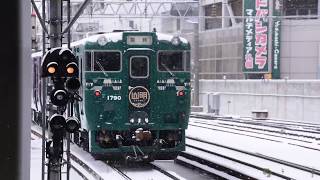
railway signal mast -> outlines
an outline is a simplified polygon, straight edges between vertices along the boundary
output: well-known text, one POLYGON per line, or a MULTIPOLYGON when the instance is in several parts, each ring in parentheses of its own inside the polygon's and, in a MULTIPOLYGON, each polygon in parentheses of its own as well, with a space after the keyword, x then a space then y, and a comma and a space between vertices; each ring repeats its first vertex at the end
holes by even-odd
POLYGON ((70 49, 70 29, 74 23, 78 18, 85 8, 90 0, 84 0, 78 11, 72 19, 70 19, 70 0, 66 0, 67 4, 68 26, 62 31, 63 18, 62 17, 62 12, 63 0, 49 0, 49 6, 50 12, 48 21, 50 29, 47 29, 45 18, 45 9, 46 0, 42 0, 42 17, 34 1, 35 0, 30 0, 39 20, 43 30, 43 45, 42 80, 42 90, 43 94, 42 105, 42 132, 43 136, 42 141, 42 180, 44 180, 45 172, 45 164, 48 165, 47 176, 47 180, 61 180, 61 172, 63 152, 63 139, 67 133, 67 180, 69 180, 69 176, 70 164, 69 160, 70 150, 70 137, 69 133, 73 133, 78 130, 80 123, 78 119, 73 116, 73 104, 75 100, 81 100, 81 97, 77 93, 80 86, 80 82, 77 78, 79 70, 77 65, 76 58, 70 50, 62 48, 62 43, 63 37, 67 32, 68 46, 70 49), (50 76, 53 83, 53 88, 50 94, 50 99, 52 104, 55 105, 56 109, 53 108, 47 109, 47 81, 50 76), (52 134, 51 140, 47 141, 45 138, 46 118, 46 111, 48 111, 50 115, 49 120, 49 134, 52 134), (46 45, 46 36, 50 41, 50 50, 45 53, 46 45), (67 115, 68 116, 67 120, 64 116, 65 109, 68 109, 67 115), (49 159, 47 163, 45 157, 49 159))

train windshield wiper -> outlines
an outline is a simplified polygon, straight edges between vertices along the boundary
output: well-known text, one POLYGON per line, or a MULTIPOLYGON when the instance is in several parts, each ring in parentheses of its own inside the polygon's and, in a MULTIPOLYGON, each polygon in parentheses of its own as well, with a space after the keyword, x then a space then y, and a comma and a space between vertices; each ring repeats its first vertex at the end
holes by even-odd
POLYGON ((96 61, 96 62, 98 66, 105 76, 107 79, 108 76, 100 62, 96 61))
POLYGON ((160 64, 165 68, 165 69, 168 73, 169 72, 172 77, 176 78, 176 76, 171 72, 173 71, 170 71, 168 67, 163 63, 160 64))

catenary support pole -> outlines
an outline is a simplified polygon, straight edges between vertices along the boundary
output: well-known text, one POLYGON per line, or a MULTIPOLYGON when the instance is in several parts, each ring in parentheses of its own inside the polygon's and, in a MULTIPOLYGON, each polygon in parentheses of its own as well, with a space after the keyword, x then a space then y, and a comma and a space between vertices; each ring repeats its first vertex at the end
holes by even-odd
MULTIPOLYGON (((41 93, 42 97, 41 110, 42 122, 41 120, 42 128, 42 135, 43 133, 42 140, 42 163, 41 167, 42 171, 41 180, 45 180, 45 166, 46 162, 45 153, 45 141, 46 143, 45 134, 46 115, 46 100, 47 88, 46 90, 47 79, 45 78, 41 78, 41 87, 42 91, 41 93)), ((42 33, 42 51, 43 55, 45 54, 46 46, 46 34, 47 34, 43 28, 42 33)), ((45 0, 42 0, 42 18, 45 22, 46 18, 45 7, 46 7, 45 0)))
POLYGON ((194 23, 194 57, 194 92, 193 105, 195 106, 199 106, 199 62, 200 64, 199 59, 199 21, 198 23, 194 23))
MULTIPOLYGON (((51 0, 49 1, 50 5, 50 13, 49 18, 50 32, 49 36, 50 44, 50 48, 61 47, 62 45, 62 38, 61 34, 62 22, 62 0, 51 0)), ((52 149, 53 151, 52 156, 49 157, 48 170, 48 180, 61 180, 61 169, 62 157, 60 157, 60 153, 63 153, 63 150, 60 149, 63 147, 62 139, 63 140, 61 135, 59 134, 53 133, 52 140, 52 149)))

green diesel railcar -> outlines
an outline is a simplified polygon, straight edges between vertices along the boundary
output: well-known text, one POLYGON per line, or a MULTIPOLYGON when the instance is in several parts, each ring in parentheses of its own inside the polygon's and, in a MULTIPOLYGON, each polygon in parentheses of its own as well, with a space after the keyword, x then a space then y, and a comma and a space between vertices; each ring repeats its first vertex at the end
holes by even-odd
POLYGON ((72 44, 72 49, 78 59, 81 70, 80 77, 82 84, 80 91, 83 101, 78 104, 76 112, 81 120, 81 132, 74 134, 74 141, 82 146, 89 152, 97 158, 110 159, 144 160, 163 159, 174 159, 181 151, 185 150, 185 130, 188 126, 188 122, 190 110, 190 96, 191 92, 190 81, 190 45, 185 38, 153 32, 114 32, 103 34, 94 35, 72 44))

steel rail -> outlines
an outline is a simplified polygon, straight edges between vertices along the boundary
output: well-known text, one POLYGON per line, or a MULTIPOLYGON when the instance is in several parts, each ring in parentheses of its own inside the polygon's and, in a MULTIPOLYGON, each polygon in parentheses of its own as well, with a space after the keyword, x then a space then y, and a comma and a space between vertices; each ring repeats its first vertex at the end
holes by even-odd
POLYGON ((109 166, 113 169, 123 177, 128 180, 133 180, 118 168, 114 166, 110 166, 112 165, 109 166))
POLYGON ((160 172, 174 180, 179 180, 179 178, 178 178, 165 170, 151 163, 148 164, 154 169, 160 172))
POLYGON ((294 125, 297 126, 312 127, 318 129, 319 129, 318 131, 312 131, 297 129, 286 127, 282 126, 285 125, 291 125, 293 124, 279 123, 261 122, 256 122, 254 121, 237 118, 221 117, 217 117, 202 115, 197 115, 191 114, 190 117, 211 120, 230 121, 236 123, 245 123, 242 121, 244 121, 249 124, 253 125, 269 127, 295 131, 308 133, 315 134, 319 134, 320 132, 320 127, 320 126, 316 126, 300 125, 294 125), (280 126, 275 126, 278 125, 280 126))
MULTIPOLYGON (((85 180, 90 180, 86 177, 85 176, 85 175, 77 168, 71 164, 71 167, 85 180)), ((31 129, 31 133, 32 133, 37 136, 37 137, 42 138, 42 135, 34 130, 31 129)), ((71 154, 71 156, 75 157, 75 156, 71 154)), ((64 158, 63 160, 66 162, 66 161, 64 158)), ((77 164, 82 165, 80 163, 77 164)), ((74 160, 76 159, 71 158, 74 160)), ((90 172, 89 170, 88 172, 90 172)))
MULTIPOLYGON (((190 124, 189 122, 189 126, 192 126, 200 128, 212 130, 217 131, 224 132, 232 134, 242 135, 243 136, 252 137, 254 138, 266 140, 275 142, 282 143, 282 141, 271 139, 260 137, 252 135, 245 134, 234 132, 229 131, 225 130, 219 129, 208 127, 206 127, 198 125, 190 124)), ((314 150, 316 151, 320 151, 320 149, 315 148, 301 145, 298 144, 288 143, 290 145, 302 147, 308 149, 314 150)))
MULTIPOLYGON (((186 138, 189 139, 200 142, 223 148, 230 150, 248 155, 259 158, 274 162, 280 164, 284 165, 297 169, 308 172, 314 174, 319 175, 320 177, 320 170, 319 170, 305 166, 290 162, 279 159, 261 154, 257 153, 254 153, 238 149, 215 143, 187 136, 186 138)), ((197 147, 193 147, 193 148, 197 148, 201 149, 202 148, 197 147)), ((203 151, 208 151, 206 150, 202 149, 203 151)), ((209 151, 208 152, 212 153, 213 152, 209 151)), ((189 146, 193 146, 191 145, 186 145, 189 146)))
POLYGON ((306 136, 297 134, 289 133, 285 133, 280 131, 276 131, 272 130, 264 129, 257 128, 237 125, 223 124, 218 125, 204 122, 195 121, 191 123, 206 125, 217 127, 226 128, 239 131, 247 132, 251 133, 255 133, 264 135, 274 137, 286 139, 303 142, 306 143, 312 143, 312 142, 304 140, 297 139, 293 138, 287 137, 271 134, 264 133, 258 132, 257 131, 263 131, 268 132, 275 133, 283 135, 288 135, 302 137, 318 140, 319 140, 318 138, 311 136, 306 136), (250 129, 252 130, 247 130, 246 130, 242 128, 250 129), (257 130, 255 131, 251 131, 253 130, 257 130))

